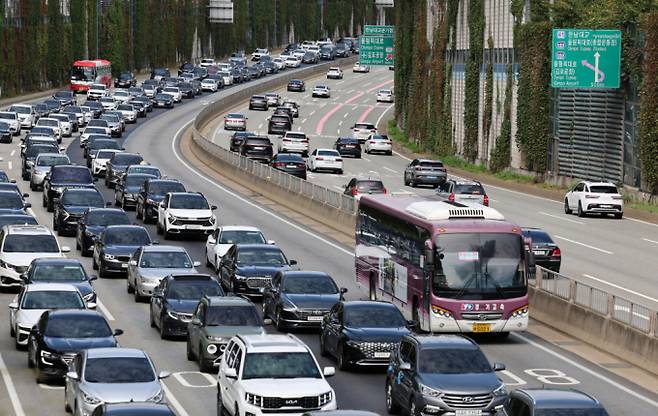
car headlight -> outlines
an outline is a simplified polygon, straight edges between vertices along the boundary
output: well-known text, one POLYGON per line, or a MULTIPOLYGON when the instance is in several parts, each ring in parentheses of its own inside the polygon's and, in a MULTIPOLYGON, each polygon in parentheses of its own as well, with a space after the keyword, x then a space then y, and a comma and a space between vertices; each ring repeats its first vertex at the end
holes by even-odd
POLYGON ((216 222, 216 218, 213 214, 213 216, 211 216, 209 221, 210 221, 211 224, 215 224, 216 222))
POLYGON ((500 386, 493 391, 493 395, 496 396, 507 396, 508 393, 505 385, 503 384, 500 385, 500 386))
POLYGON ((191 315, 182 313, 179 313, 171 311, 167 311, 168 316, 173 319, 178 320, 185 322, 189 322, 191 319, 191 315))
POLYGON ((32 160, 27 160, 26 163, 27 166, 32 167, 34 166, 34 161, 32 160))
POLYGON ((146 200, 146 204, 153 205, 157 205, 157 202, 155 200, 148 198, 146 200))
POLYGON ((92 405, 96 405, 101 403, 101 400, 94 396, 88 393, 83 390, 80 390, 81 394, 82 397, 85 403, 92 405))
POLYGON ((114 260, 115 258, 115 256, 110 254, 104 254, 104 259, 107 260, 114 260))
POLYGON ((53 365, 55 360, 56 360, 60 357, 56 354, 54 354, 47 351, 41 350, 40 353, 41 360, 44 364, 49 365, 53 365))
POLYGON ((525 305, 513 311, 511 315, 512 318, 520 318, 527 317, 528 315, 528 305, 525 305))
POLYGON ((167 218, 169 222, 173 222, 172 223, 178 219, 174 216, 170 214, 168 214, 167 218))
POLYGON ((282 309, 287 312, 295 312, 297 309, 296 305, 289 303, 285 303, 282 309))
POLYGON ((419 384, 421 393, 423 395, 433 397, 440 397, 444 394, 441 391, 431 388, 422 384, 419 384))
POLYGON ((149 402, 154 402, 158 403, 163 401, 162 400, 164 399, 164 393, 162 389, 160 389, 156 394, 146 400, 149 402))
POLYGON ((83 301, 84 299, 87 303, 88 302, 92 301, 95 297, 95 293, 93 292, 92 292, 88 294, 84 296, 83 297, 83 301))
POLYGON ((247 276, 243 276, 241 275, 235 274, 235 278, 238 280, 243 281, 247 279, 247 276))
POLYGON ((224 337, 208 335, 206 337, 208 341, 220 343, 224 343, 228 342, 228 339, 224 338, 224 337))
POLYGON ((322 406, 323 406, 332 401, 333 397, 333 392, 331 391, 324 393, 319 396, 319 405, 322 406))
POLYGON ((446 318, 451 318, 453 317, 452 312, 446 309, 439 307, 435 305, 431 305, 432 312, 436 315, 446 318))
POLYGON ((250 393, 245 393, 245 401, 249 404, 259 407, 263 407, 263 397, 261 396, 250 393))

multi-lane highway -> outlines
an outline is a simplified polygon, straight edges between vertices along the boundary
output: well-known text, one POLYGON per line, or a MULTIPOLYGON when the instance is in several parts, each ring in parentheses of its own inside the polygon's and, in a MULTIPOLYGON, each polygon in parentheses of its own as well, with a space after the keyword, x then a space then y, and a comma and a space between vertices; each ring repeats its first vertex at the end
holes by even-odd
MULTIPOLYGON (((351 249, 278 214, 208 178, 183 157, 179 145, 182 131, 208 102, 232 93, 228 90, 191 101, 172 110, 154 113, 130 130, 124 144, 128 151, 140 152, 152 164, 159 167, 168 176, 182 179, 188 189, 200 191, 214 204, 219 205, 218 217, 220 224, 245 224, 259 227, 284 250, 288 257, 299 261, 301 268, 326 271, 342 286, 349 288, 348 299, 357 299, 363 296, 354 283, 354 263, 351 249)), ((600 398, 612 415, 652 415, 658 413, 658 396, 594 364, 588 362, 530 334, 512 335, 505 341, 480 339, 489 360, 505 363, 508 369, 500 375, 508 385, 576 387, 600 398)), ((158 333, 148 325, 148 304, 136 304, 127 293, 124 278, 95 281, 99 297, 99 308, 114 328, 122 328, 126 333, 119 338, 122 345, 146 349, 159 368, 173 371, 174 375, 165 381, 168 400, 180 416, 215 415, 215 389, 213 376, 199 374, 196 364, 186 361, 184 341, 161 341, 158 333)), ((293 125, 312 135, 312 146, 329 146, 337 134, 349 135, 349 126, 361 118, 376 121, 386 109, 386 105, 375 105, 374 92, 381 86, 391 86, 391 72, 374 71, 370 74, 353 76, 347 71, 343 83, 329 82, 334 92, 330 100, 313 100, 298 94, 302 114, 293 125)), ((25 352, 15 350, 9 334, 7 308, 0 310, 0 331, 6 335, 0 339, 0 413, 23 415, 64 415, 62 386, 36 385, 32 369, 28 369, 25 352)), ((339 407, 372 410, 384 415, 384 377, 382 371, 340 372, 329 381, 336 390, 339 407)), ((491 189, 490 193, 497 207, 520 223, 543 226, 554 220, 557 225, 563 223, 557 204, 491 189), (550 216, 528 212, 535 205, 550 216)), ((419 191, 401 187, 401 170, 406 162, 398 157, 366 156, 368 160, 347 162, 345 178, 315 173, 310 180, 323 181, 332 187, 344 185, 350 174, 378 171, 391 191, 419 191), (382 173, 383 165, 392 171, 382 173)), ((599 227, 600 219, 569 218, 582 224, 565 222, 559 235, 598 248, 609 240, 602 235, 612 234, 615 227, 633 227, 639 225, 630 221, 609 221, 599 227)), ((602 264, 605 259, 613 259, 622 245, 631 246, 632 232, 624 230, 624 238, 619 229, 612 255, 604 256, 596 250, 575 244, 572 250, 566 241, 561 244, 573 259, 565 260, 565 267, 576 267, 579 261, 593 274, 607 270, 602 264)), ((19 179, 18 144, 0 146, 2 165, 14 178, 19 179)), ((40 205, 40 193, 30 192, 35 214, 40 223, 51 225, 52 217, 40 205)), ((203 260, 204 242, 185 240, 173 242, 184 246, 195 260, 203 260)), ((319 356, 318 334, 305 332, 299 336, 313 348, 322 365, 333 365, 330 361, 319 356)), ((81 151, 74 139, 67 151, 72 160, 82 164, 81 151)), ((250 128, 263 131, 256 113, 250 113, 250 128)), ((113 193, 98 183, 108 202, 113 200, 113 193)), ((61 244, 76 247, 72 238, 61 238, 61 244)), ((13 294, 0 294, 3 305, 8 304, 13 294)), ((645 287, 633 284, 640 292, 649 293, 648 280, 645 287)), ((645 236, 658 242, 657 230, 645 236)), ((81 258, 86 267, 91 271, 91 260, 81 258)), ((29 192, 26 183, 19 180, 22 190, 29 192)), ((148 226, 150 233, 155 237, 155 227, 148 226)), ((642 224, 643 232, 650 232, 650 227, 642 224)), ((633 261, 625 257, 620 263, 633 261)), ((217 137, 225 137, 220 130, 217 137)), ((642 270, 636 263, 634 270, 642 270)), ((71 256, 80 258, 75 251, 71 256)))

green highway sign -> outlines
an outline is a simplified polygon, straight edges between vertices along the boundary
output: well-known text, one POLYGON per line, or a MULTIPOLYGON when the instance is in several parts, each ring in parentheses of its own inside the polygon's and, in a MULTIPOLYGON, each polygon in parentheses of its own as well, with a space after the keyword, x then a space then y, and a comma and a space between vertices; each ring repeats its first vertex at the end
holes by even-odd
POLYGON ((622 35, 620 30, 559 29, 553 29, 552 37, 551 68, 551 86, 555 88, 578 89, 603 88, 619 88, 620 82, 621 49, 622 35))
POLYGON ((394 26, 378 26, 366 25, 364 28, 364 35, 359 37, 359 62, 364 65, 394 65, 394 26))

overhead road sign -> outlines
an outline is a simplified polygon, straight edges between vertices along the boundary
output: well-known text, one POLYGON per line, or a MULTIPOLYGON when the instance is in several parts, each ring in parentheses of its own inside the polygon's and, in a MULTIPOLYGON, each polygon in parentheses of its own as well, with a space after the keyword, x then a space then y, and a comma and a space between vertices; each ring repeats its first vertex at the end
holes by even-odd
POLYGON ((384 65, 389 66, 394 65, 394 26, 382 26, 366 25, 364 28, 364 34, 359 37, 359 62, 364 65, 384 65))

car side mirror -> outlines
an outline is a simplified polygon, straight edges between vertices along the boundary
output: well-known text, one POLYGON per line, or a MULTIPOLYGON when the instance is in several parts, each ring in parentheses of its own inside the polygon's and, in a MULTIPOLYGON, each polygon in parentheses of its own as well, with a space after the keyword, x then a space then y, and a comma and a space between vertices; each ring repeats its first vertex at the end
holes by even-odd
POLYGON ((30 197, 30 194, 26 193, 22 193, 24 194, 22 195, 25 199, 26 198, 30 197))
POLYGON ((66 378, 73 380, 77 380, 79 379, 79 375, 74 371, 70 371, 66 373, 66 378))
POLYGON ((171 376, 171 372, 167 371, 161 371, 158 375, 158 379, 163 379, 167 378, 171 376))
POLYGON ((66 246, 62 246, 61 248, 61 252, 63 253, 67 253, 71 251, 70 247, 66 246))
POLYGON ((328 367, 324 367, 323 370, 323 375, 326 377, 330 377, 335 375, 335 367, 330 366, 328 367))
POLYGON ((112 204, 113 203, 109 201, 108 200, 105 204, 106 207, 110 207, 112 204))
POLYGON ((115 336, 119 336, 123 334, 125 332, 121 329, 118 329, 118 328, 114 330, 113 335, 115 336))
POLYGON ((345 296, 343 295, 348 292, 348 289, 343 287, 339 289, 339 291, 341 299, 345 296))
POLYGON ((211 210, 215 210, 219 208, 215 205, 212 205, 211 208, 211 210))
POLYGON ((137 266, 138 264, 136 260, 130 260, 129 264, 132 266, 137 266))
POLYGON ((276 244, 275 240, 267 240, 267 244, 271 245, 275 245, 276 244))
POLYGON ((32 204, 28 202, 29 203, 25 203, 24 206, 25 209, 30 208, 31 208, 32 204))
POLYGON ((497 372, 498 371, 503 371, 507 368, 506 367, 504 364, 500 363, 496 362, 498 363, 494 363, 493 370, 497 372))
POLYGON ((196 326, 200 326, 202 324, 200 319, 198 318, 194 318, 189 322, 193 325, 196 326))
POLYGON ((16 302, 12 302, 8 305, 9 307, 9 309, 13 310, 17 310, 18 308, 18 303, 16 302))
POLYGON ((199 261, 194 261, 193 263, 193 267, 197 267, 201 266, 201 262, 199 261))
POLYGON ((11 183, 16 183, 16 180, 15 179, 11 179, 10 182, 11 183))
POLYGON ((224 372, 225 377, 229 379, 237 379, 237 372, 235 368, 226 368, 224 372))
POLYGON ((299 263, 295 260, 290 260, 289 263, 292 266, 296 265, 299 263))
POLYGON ((406 371, 410 371, 411 369, 411 364, 407 362, 401 362, 399 368, 401 370, 406 371))
POLYGON ((407 322, 407 326, 410 328, 416 328, 418 326, 418 322, 415 320, 408 320, 407 322))
POLYGON ((89 276, 88 281, 91 281, 89 282, 93 281, 98 280, 98 276, 94 275, 90 275, 92 276, 89 276))

